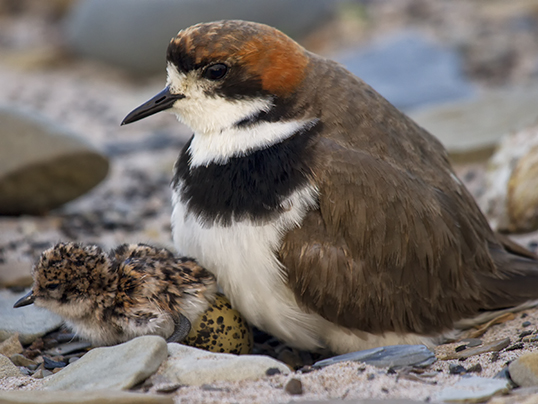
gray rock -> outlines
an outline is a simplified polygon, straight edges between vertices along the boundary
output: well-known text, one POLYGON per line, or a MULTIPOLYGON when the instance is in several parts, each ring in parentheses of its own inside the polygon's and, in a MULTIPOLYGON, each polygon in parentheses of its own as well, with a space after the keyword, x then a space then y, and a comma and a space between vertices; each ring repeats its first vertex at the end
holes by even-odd
POLYGON ((0 287, 27 287, 31 286, 33 281, 31 272, 32 264, 31 260, 12 260, 0 264, 0 287))
POLYGON ((12 109, 0 108, 0 214, 40 214, 57 207, 85 193, 103 180, 108 171, 108 160, 84 140, 63 128, 34 113, 12 109))
POLYGON ((15 354, 10 357, 10 360, 17 366, 22 366, 26 367, 31 366, 37 366, 37 362, 25 357, 24 355, 20 354, 15 354))
POLYGON ((493 228, 505 232, 529 232, 538 226, 538 192, 536 184, 537 176, 533 170, 538 170, 538 123, 531 126, 509 134, 503 137, 488 163, 486 176, 487 188, 483 197, 480 201, 481 207, 493 228))
POLYGON ((18 333, 14 334, 0 344, 0 354, 10 357, 15 354, 19 354, 24 350, 20 342, 18 333))
POLYGON ((13 293, 7 290, 0 290, 0 341, 6 340, 16 333, 19 333, 19 340, 24 345, 32 343, 36 339, 57 328, 64 322, 60 317, 44 309, 32 305, 16 309, 13 308, 13 304, 26 293, 13 293))
POLYGON ((467 100, 430 107, 410 112, 411 118, 439 139, 447 149, 452 157, 460 161, 485 160, 490 156, 502 136, 512 131, 522 129, 534 123, 538 117, 538 85, 530 85, 526 87, 498 90, 490 90, 471 100, 467 100))
POLYGON ((396 345, 376 348, 354 352, 337 356, 316 362, 312 367, 320 368, 344 361, 358 361, 378 367, 393 367, 416 366, 428 366, 436 361, 436 357, 428 348, 423 345, 396 345))
POLYGON ((451 387, 445 388, 433 397, 434 400, 451 403, 472 403, 485 402, 494 395, 507 392, 510 388, 509 381, 504 379, 491 379, 479 377, 471 377, 460 380, 451 387))
POLYGON ((251 380, 265 377, 268 368, 278 368, 282 374, 289 374, 290 370, 287 366, 270 357, 258 355, 240 355, 213 353, 195 348, 174 343, 168 343, 169 358, 160 368, 155 377, 164 377, 172 383, 179 383, 183 385, 200 385, 212 383, 218 381, 228 381, 251 380))
POLYGON ((74 404, 78 403, 89 404, 173 404, 173 400, 172 396, 144 394, 111 390, 88 391, 83 394, 76 391, 49 391, 38 390, 34 391, 0 391, 0 402, 3 404, 74 404))
POLYGON ((401 109, 408 110, 422 105, 431 104, 469 98, 475 93, 475 88, 464 76, 462 70, 462 62, 458 53, 453 50, 442 47, 426 39, 422 34, 411 31, 403 31, 378 40, 366 48, 360 49, 352 54, 347 53, 334 58, 345 65, 349 70, 362 79, 396 106, 401 109))
POLYGON ((44 385, 45 389, 52 390, 86 390, 109 389, 122 390, 131 388, 153 374, 166 358, 168 353, 166 342, 163 338, 156 336, 142 336, 116 346, 93 349, 79 360, 70 364, 62 370, 48 378, 44 385))
POLYGON ((0 354, 0 379, 4 378, 5 377, 19 377, 23 375, 17 367, 13 364, 9 358, 5 356, 0 354))
POLYGON ((334 3, 327 0, 224 0, 220 1, 200 0, 153 0, 149 2, 142 0, 84 0, 76 3, 66 21, 65 35, 71 50, 83 56, 100 60, 127 68, 138 73, 165 72, 165 52, 170 39, 176 35, 178 31, 197 23, 226 19, 240 19, 265 23, 282 30, 292 37, 300 37, 311 31, 330 16, 334 3))
POLYGON ((529 387, 538 386, 538 353, 527 353, 510 363, 508 370, 511 378, 518 386, 525 387, 529 387))

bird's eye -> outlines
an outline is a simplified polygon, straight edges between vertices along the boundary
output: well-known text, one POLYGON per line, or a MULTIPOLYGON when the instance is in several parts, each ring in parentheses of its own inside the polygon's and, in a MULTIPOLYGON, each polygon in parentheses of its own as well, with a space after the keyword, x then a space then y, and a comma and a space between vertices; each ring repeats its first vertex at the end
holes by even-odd
POLYGON ((49 290, 55 290, 61 285, 58 283, 52 283, 47 285, 46 284, 46 288, 49 290))
POLYGON ((225 64, 219 63, 208 66, 203 73, 204 77, 210 80, 218 80, 223 78, 226 74, 228 70, 228 68, 225 64))

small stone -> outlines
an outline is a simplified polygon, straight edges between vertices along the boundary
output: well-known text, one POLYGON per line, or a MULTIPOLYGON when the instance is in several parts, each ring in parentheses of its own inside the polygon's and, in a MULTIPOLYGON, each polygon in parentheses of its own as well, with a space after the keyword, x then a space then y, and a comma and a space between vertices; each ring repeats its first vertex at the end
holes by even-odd
POLYGON ((38 370, 34 372, 33 377, 37 379, 42 379, 44 376, 43 371, 44 373, 44 369, 40 369, 42 368, 38 369, 38 370))
POLYGON ((5 356, 0 354, 0 379, 4 378, 5 377, 17 377, 22 375, 21 371, 18 368, 18 367, 13 364, 10 359, 5 356))
POLYGON ((136 385, 154 373, 167 357, 167 345, 163 338, 156 336, 142 336, 116 346, 97 348, 90 351, 79 360, 67 366, 60 372, 50 377, 44 385, 45 389, 54 390, 64 390, 127 389, 136 385))
POLYGON ((62 368, 66 366, 66 362, 56 361, 44 356, 43 358, 44 360, 44 365, 45 369, 52 370, 56 368, 62 368))
POLYGON ((276 368, 283 374, 289 374, 290 370, 286 365, 272 358, 261 355, 239 355, 215 353, 175 343, 168 343, 168 358, 162 365, 154 377, 163 376, 172 382, 184 385, 196 385, 209 384, 219 381, 253 380, 265 377, 268 369, 276 368))
POLYGON ((530 321, 526 321, 522 323, 522 327, 527 327, 531 325, 531 322, 530 321))
POLYGON ((466 349, 467 347, 467 345, 459 345, 461 346, 457 346, 455 349, 455 352, 460 352, 466 349))
POLYGON ((104 179, 108 171, 108 160, 85 140, 37 113, 8 108, 0 108, 0 120, 2 124, 0 128, 0 214, 16 215, 21 214, 41 214, 59 206, 85 193, 104 179))
POLYGON ((84 350, 92 346, 88 341, 77 341, 73 342, 64 343, 52 349, 45 351, 46 354, 53 355, 67 355, 76 352, 84 350))
POLYGON ((467 369, 467 373, 478 373, 482 372, 483 369, 480 363, 477 363, 471 366, 467 369))
POLYGON ((316 362, 312 367, 320 368, 344 361, 358 361, 378 367, 393 367, 416 366, 421 367, 428 366, 436 361, 435 355, 423 345, 395 345, 393 346, 388 346, 359 351, 337 356, 316 362))
POLYGON ((454 364, 450 364, 449 367, 449 373, 454 375, 466 373, 467 372, 466 368, 461 365, 454 364))
POLYGON ((13 304, 26 293, 13 293, 7 290, 0 290, 0 340, 4 340, 10 337, 16 333, 19 333, 19 339, 21 344, 25 345, 30 344, 39 337, 60 327, 63 321, 60 317, 42 308, 36 307, 32 305, 22 308, 14 309, 13 304))
POLYGON ((518 386, 527 387, 538 386, 538 353, 527 353, 510 363, 509 367, 508 367, 511 378, 518 386))
POLYGON ((26 367, 33 366, 37 366, 36 362, 30 359, 25 357, 24 355, 19 354, 15 354, 10 357, 10 360, 17 366, 22 366, 26 367))
POLYGON ((523 342, 519 342, 515 344, 514 344, 511 346, 506 348, 505 351, 510 351, 519 350, 524 348, 524 344, 523 342))
POLYGON ((1 343, 0 344, 0 354, 10 357, 13 355, 23 353, 23 348, 19 340, 19 333, 16 333, 1 343))
POLYGON ((266 370, 266 376, 271 376, 281 374, 281 371, 277 368, 273 367, 266 370))
POLYGON ((495 394, 507 392, 510 387, 508 380, 500 379, 491 379, 479 377, 471 377, 467 378, 464 378, 453 385, 442 390, 434 397, 434 401, 458 403, 472 403, 485 402, 495 394))
POLYGON ((174 383, 176 384, 169 384, 160 386, 155 389, 156 394, 157 393, 164 394, 168 394, 172 393, 176 391, 182 387, 182 385, 178 383, 174 383))
POLYGON ((460 352, 451 353, 439 359, 444 360, 450 360, 455 359, 464 360, 470 357, 481 354, 494 351, 499 351, 507 347, 510 343, 510 338, 505 338, 503 339, 497 340, 487 343, 486 343, 481 346, 469 349, 466 349, 460 352))
POLYGON ((534 332, 530 330, 525 330, 527 331, 524 331, 519 334, 519 338, 521 339, 527 336, 532 334, 534 332))
POLYGON ((468 339, 464 339, 463 341, 468 348, 471 348, 479 346, 483 344, 483 342, 481 339, 475 338, 466 338, 468 339))
POLYGON ((367 375, 367 380, 371 380, 370 381, 375 379, 375 374, 371 373, 367 375))
POLYGON ((493 352, 490 358, 490 362, 493 363, 497 361, 498 361, 498 360, 500 356, 499 352, 493 352))
POLYGON ((303 393, 303 389, 301 380, 295 378, 291 378, 288 382, 285 387, 285 392, 291 395, 302 395, 303 393))
POLYGON ((77 357, 73 357, 69 359, 68 363, 70 364, 75 362, 79 360, 81 358, 77 357))

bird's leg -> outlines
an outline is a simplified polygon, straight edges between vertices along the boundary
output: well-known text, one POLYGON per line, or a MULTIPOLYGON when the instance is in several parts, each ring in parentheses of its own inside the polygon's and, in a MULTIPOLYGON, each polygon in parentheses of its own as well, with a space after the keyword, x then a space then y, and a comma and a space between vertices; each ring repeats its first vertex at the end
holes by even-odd
POLYGON ((175 321, 175 326, 174 331, 171 336, 167 338, 167 342, 180 342, 187 337, 190 331, 191 327, 191 322, 183 315, 179 312, 179 317, 175 321))

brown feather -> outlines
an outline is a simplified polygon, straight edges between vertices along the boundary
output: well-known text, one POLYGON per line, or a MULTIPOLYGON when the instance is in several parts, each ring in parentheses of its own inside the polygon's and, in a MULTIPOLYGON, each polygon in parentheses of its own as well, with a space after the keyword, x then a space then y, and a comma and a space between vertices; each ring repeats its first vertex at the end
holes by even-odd
POLYGON ((306 309, 342 326, 378 334, 386 332, 434 334, 453 328, 455 321, 475 316, 482 310, 513 306, 538 296, 538 262, 523 248, 494 234, 472 197, 452 171, 446 152, 438 141, 391 105, 367 85, 332 62, 310 55, 316 59, 302 85, 315 87, 314 100, 323 93, 324 107, 319 116, 324 126, 324 137, 319 137, 313 146, 317 164, 312 171, 312 181, 319 191, 319 209, 308 212, 301 227, 286 233, 279 256, 288 273, 288 283, 299 303, 306 309))

